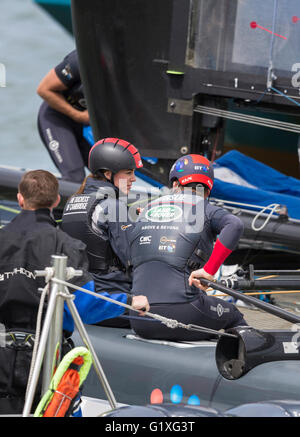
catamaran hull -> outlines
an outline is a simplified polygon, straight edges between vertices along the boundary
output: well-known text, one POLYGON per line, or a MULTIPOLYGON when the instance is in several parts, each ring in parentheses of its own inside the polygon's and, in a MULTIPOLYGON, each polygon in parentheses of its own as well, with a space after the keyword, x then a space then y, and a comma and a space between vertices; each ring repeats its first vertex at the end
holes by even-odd
MULTIPOLYGON (((300 384, 299 361, 279 361, 261 364, 237 380, 228 380, 221 376, 216 365, 215 355, 217 342, 213 341, 199 342, 195 345, 191 346, 169 342, 156 342, 136 340, 130 329, 124 329, 93 326, 86 326, 87 331, 116 399, 118 403, 134 405, 145 405, 158 402, 178 404, 199 405, 216 409, 221 412, 245 403, 265 401, 277 399, 286 399, 300 401, 300 384)), ((83 395, 98 399, 107 399, 96 374, 92 368, 84 384, 83 395)), ((83 345, 82 340, 76 331, 73 336, 76 345, 83 345)))

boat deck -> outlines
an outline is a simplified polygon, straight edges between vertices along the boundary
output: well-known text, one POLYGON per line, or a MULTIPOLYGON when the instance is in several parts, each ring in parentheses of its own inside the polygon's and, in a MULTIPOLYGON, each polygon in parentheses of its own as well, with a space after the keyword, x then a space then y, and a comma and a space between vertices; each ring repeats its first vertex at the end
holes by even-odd
MULTIPOLYGON (((255 328, 260 329, 295 329, 295 324, 282 319, 257 308, 251 308, 237 305, 238 309, 244 314, 245 319, 249 325, 255 328)), ((290 294, 286 294, 279 297, 275 297, 275 305, 288 311, 299 316, 300 318, 300 295, 290 294)))

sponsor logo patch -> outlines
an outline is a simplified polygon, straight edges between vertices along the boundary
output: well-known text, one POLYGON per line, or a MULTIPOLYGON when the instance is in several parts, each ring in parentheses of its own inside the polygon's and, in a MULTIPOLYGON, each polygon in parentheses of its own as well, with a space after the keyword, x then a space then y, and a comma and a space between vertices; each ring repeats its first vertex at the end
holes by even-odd
POLYGON ((169 222, 177 220, 183 215, 183 212, 181 208, 176 205, 160 205, 158 206, 152 207, 148 212, 147 210, 146 217, 147 219, 153 222, 169 222))
POLYGON ((158 250, 162 252, 173 253, 175 252, 176 248, 176 244, 174 243, 170 243, 163 245, 159 245, 158 250))
POLYGON ((176 249, 176 239, 169 238, 165 236, 162 236, 160 239, 160 243, 158 249, 159 251, 164 252, 170 253, 174 253, 176 249))
POLYGON ((148 236, 141 236, 139 241, 139 245, 151 244, 151 242, 152 236, 150 235, 148 236))
POLYGON ((229 308, 224 308, 221 304, 217 304, 217 306, 216 307, 212 306, 210 306, 210 310, 216 312, 219 317, 220 317, 225 313, 231 312, 229 308))

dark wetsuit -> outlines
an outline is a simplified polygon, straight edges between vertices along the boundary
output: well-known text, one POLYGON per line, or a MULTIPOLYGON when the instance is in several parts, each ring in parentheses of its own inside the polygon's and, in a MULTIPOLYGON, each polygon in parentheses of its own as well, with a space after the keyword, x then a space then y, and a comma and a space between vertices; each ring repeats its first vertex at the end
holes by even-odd
MULTIPOLYGON (((240 237, 243 227, 239 219, 220 208, 212 205, 195 194, 181 194, 161 197, 148 205, 143 212, 130 235, 133 270, 133 294, 142 294, 147 296, 151 307, 151 312, 159 314, 186 324, 194 324, 217 330, 224 329, 239 325, 247 325, 242 315, 232 304, 208 295, 194 286, 190 287, 188 283, 189 276, 192 271, 207 265, 211 262, 214 240, 218 237, 218 244, 230 252, 234 249, 240 237)), ((206 334, 186 330, 181 328, 171 329, 160 323, 143 321, 143 317, 138 317, 132 320, 131 324, 136 333, 146 338, 178 340, 196 340, 207 338, 206 334)))
MULTIPOLYGON (((61 173, 63 179, 81 183, 85 176, 84 168, 88 163, 88 156, 90 148, 90 144, 83 136, 83 129, 84 125, 75 121, 50 107, 47 102, 43 102, 40 108, 38 116, 38 127, 40 136, 50 155, 55 165, 61 173)), ((55 71, 58 77, 67 88, 62 94, 71 105, 77 109, 82 111, 86 109, 86 103, 83 92, 79 69, 78 59, 76 49, 64 58, 62 62, 55 67, 55 71)))
MULTIPOLYGON (((131 293, 132 279, 129 267, 130 261, 129 243, 127 235, 133 224, 127 221, 127 204, 119 198, 119 190, 110 182, 87 178, 86 186, 82 194, 72 196, 67 203, 64 210, 62 222, 62 229, 73 237, 81 240, 86 244, 89 261, 89 268, 94 280, 97 292, 120 293, 131 293)), ((107 320, 101 324, 107 326, 130 327, 127 319, 116 318, 118 320, 107 320)))

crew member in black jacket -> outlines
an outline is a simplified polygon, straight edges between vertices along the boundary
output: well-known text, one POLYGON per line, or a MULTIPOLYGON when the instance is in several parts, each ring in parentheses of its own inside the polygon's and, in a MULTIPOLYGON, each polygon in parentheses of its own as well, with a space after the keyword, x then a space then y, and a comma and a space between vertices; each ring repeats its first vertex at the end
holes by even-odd
MULTIPOLYGON (((44 278, 35 277, 34 270, 42 270, 46 267, 51 266, 51 255, 63 254, 68 257, 68 265, 76 269, 83 270, 83 276, 72 279, 73 283, 81 287, 93 289, 93 281, 91 276, 88 272, 88 260, 86 254, 86 247, 82 242, 71 237, 57 227, 52 215, 52 209, 57 206, 60 201, 58 181, 51 173, 43 170, 36 170, 25 173, 19 185, 18 201, 22 211, 10 223, 0 230, 0 321, 1 325, 0 370, 0 414, 21 413, 23 409, 25 392, 28 378, 38 311, 41 293, 37 288, 46 286, 44 278)), ((79 291, 75 291, 75 304, 84 323, 95 323, 107 318, 119 315, 124 312, 124 307, 100 299, 79 291)), ((109 297, 124 303, 131 303, 136 309, 149 308, 146 298, 133 299, 127 294, 123 293, 109 297)), ((63 326, 65 331, 72 332, 73 328, 73 322, 69 312, 65 307, 64 322, 63 326)))

